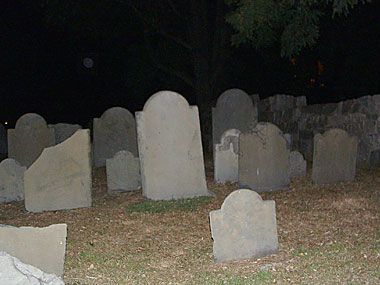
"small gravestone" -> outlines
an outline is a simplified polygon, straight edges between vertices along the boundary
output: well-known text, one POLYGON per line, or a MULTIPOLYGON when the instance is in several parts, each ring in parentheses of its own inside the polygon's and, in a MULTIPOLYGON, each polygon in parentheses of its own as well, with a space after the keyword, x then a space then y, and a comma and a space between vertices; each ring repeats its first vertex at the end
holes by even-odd
POLYGON ((26 171, 24 177, 25 203, 26 210, 32 212, 40 212, 46 210, 52 210, 71 209, 91 206, 91 189, 92 185, 90 155, 90 143, 89 130, 79 130, 72 136, 60 144, 45 149, 41 155, 26 171))
POLYGON ((138 156, 136 134, 136 125, 134 117, 127 109, 119 107, 113 107, 104 112, 101 118, 95 118, 93 122, 93 147, 94 151, 93 155, 94 161, 94 165, 97 167, 105 166, 107 158, 112 158, 118 151, 123 150, 129 151, 136 157, 138 156))
POLYGON ((304 176, 306 173, 306 165, 307 167, 306 161, 301 153, 297 151, 292 151, 289 156, 289 176, 290 178, 300 176, 304 176))
POLYGON ((213 143, 213 150, 215 150, 215 145, 221 141, 221 137, 224 132, 229 129, 236 129, 242 132, 245 132, 256 125, 257 121, 257 108, 253 105, 252 100, 247 93, 239 89, 230 89, 223 92, 218 99, 215 108, 212 108, 212 121, 213 143))
POLYGON ((24 174, 26 167, 21 166, 17 161, 11 158, 3 160, 0 164, 0 202, 6 202, 19 201, 24 199, 24 174))
POLYGON ((111 159, 107 159, 106 162, 107 184, 107 193, 128 191, 140 189, 141 187, 140 162, 138 158, 131 153, 127 151, 120 151, 111 159))
POLYGON ((54 274, 49 274, 42 271, 38 268, 34 266, 21 262, 18 258, 12 256, 3 251, 0 251, 0 284, 7 285, 58 285, 64 285, 64 282, 58 277, 54 274))
POLYGON ((196 197, 211 194, 207 189, 202 148, 198 108, 195 106, 190 106, 184 97, 177 93, 170 91, 161 91, 151 96, 145 104, 142 112, 136 112, 136 118, 138 138, 138 144, 143 194, 146 197, 153 200, 165 200, 196 197))
POLYGON ((19 118, 14 129, 8 129, 8 154, 9 158, 13 158, 18 161, 21 165, 29 167, 40 155, 44 148, 55 145, 55 135, 53 129, 48 128, 46 122, 40 115, 32 113, 27 113, 19 118))
POLYGON ((239 139, 240 131, 235 129, 229 129, 224 132, 221 138, 221 142, 215 145, 214 173, 214 178, 216 183, 223 183, 227 181, 237 182, 238 178, 238 161, 239 143, 239 139))
POLYGON ((312 180, 314 184, 330 184, 353 181, 355 177, 356 169, 356 160, 358 144, 358 139, 354 136, 350 136, 346 131, 339 129, 330 129, 323 134, 318 134, 314 136, 314 148, 312 172, 312 180))
POLYGON ((15 227, 0 225, 0 250, 4 251, 20 260, 24 263, 32 265, 47 273, 55 274, 58 276, 62 276, 64 272, 65 251, 66 247, 67 225, 65 224, 54 224, 44 228, 26 227, 15 227))
POLYGON ((7 135, 7 131, 4 126, 0 123, 0 161, 4 159, 8 156, 8 152, 7 135))
POLYGON ((59 124, 49 124, 48 127, 51 128, 55 130, 55 143, 58 144, 64 141, 73 135, 77 130, 81 129, 83 128, 79 125, 77 124, 57 123, 59 124))
POLYGON ((292 135, 287 133, 285 135, 284 133, 285 140, 286 138, 287 147, 290 151, 292 144, 292 135))
POLYGON ((288 189, 290 185, 289 172, 289 151, 286 145, 286 139, 279 128, 273 124, 269 123, 259 123, 254 129, 249 132, 240 134, 239 155, 239 188, 249 188, 258 192, 261 192, 273 190, 288 189))
POLYGON ((213 251, 215 263, 225 262, 234 260, 253 259, 259 258, 278 253, 278 241, 276 217, 275 206, 275 201, 269 200, 264 202, 258 193, 254 191, 246 189, 240 189, 231 193, 224 201, 220 210, 210 211, 210 224, 213 241, 213 251))

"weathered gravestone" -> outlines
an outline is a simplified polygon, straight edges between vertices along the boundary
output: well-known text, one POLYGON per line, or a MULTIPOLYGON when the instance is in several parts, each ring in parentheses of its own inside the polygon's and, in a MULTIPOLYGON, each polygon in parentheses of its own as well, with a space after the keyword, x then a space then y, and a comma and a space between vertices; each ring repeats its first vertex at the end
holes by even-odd
POLYGON ((91 174, 90 151, 90 143, 89 130, 79 130, 71 137, 60 144, 52 147, 46 148, 41 155, 26 171, 24 177, 25 203, 26 210, 32 212, 40 212, 46 210, 53 210, 70 209, 91 206, 91 189, 92 185, 91 174))
POLYGON ((0 251, 0 284, 5 285, 64 285, 64 282, 58 277, 54 274, 45 273, 38 268, 34 266, 21 262, 18 258, 14 257, 3 251, 0 251))
POLYGON ((0 164, 0 202, 6 202, 19 201, 24 199, 24 174, 26 167, 21 166, 17 161, 11 158, 3 160, 0 164))
POLYGON ((15 227, 0 225, 0 250, 4 251, 25 263, 35 266, 45 272, 55 274, 58 276, 62 276, 64 271, 65 251, 66 247, 67 225, 65 224, 55 224, 44 228, 26 227, 15 227))
POLYGON ((21 165, 29 167, 40 155, 44 148, 55 145, 55 137, 54 130, 48 128, 45 120, 40 115, 32 113, 27 113, 20 117, 16 123, 15 129, 8 129, 8 156, 17 160, 21 165))
POLYGON ((221 142, 215 145, 214 173, 214 178, 216 183, 223 183, 227 181, 237 182, 238 178, 238 161, 239 143, 239 139, 240 131, 236 129, 229 129, 224 132, 221 138, 221 142))
POLYGON ((136 157, 138 156, 136 134, 136 124, 133 115, 126 109, 119 107, 113 107, 104 112, 101 118, 95 118, 93 124, 93 137, 94 159, 94 164, 96 167, 105 166, 106 160, 108 158, 112 158, 118 151, 123 150, 129 151, 136 157))
POLYGON ((349 135, 346 131, 339 129, 330 129, 323 134, 318 134, 314 136, 314 148, 312 172, 312 181, 316 184, 330 184, 353 181, 355 177, 356 169, 356 158, 358 145, 358 141, 357 137, 349 135))
POLYGON ((8 152, 7 137, 7 131, 4 126, 0 123, 0 161, 4 159, 8 156, 8 152))
POLYGON ((304 176, 306 173, 306 168, 307 164, 306 161, 301 153, 297 151, 291 151, 289 157, 289 176, 290 178, 300 176, 304 176))
POLYGON ((64 141, 73 135, 77 130, 81 129, 83 128, 79 125, 77 124, 57 123, 59 124, 48 124, 48 127, 54 129, 55 131, 55 143, 58 144, 64 141))
POLYGON ((107 193, 118 192, 136 190, 141 188, 140 161, 131 153, 127 151, 119 151, 114 157, 110 159, 106 159, 107 188, 107 193))
POLYGON ((249 188, 259 192, 284 189, 288 189, 290 185, 289 172, 289 151, 286 145, 286 140, 280 129, 272 123, 259 123, 254 129, 246 133, 240 134, 239 155, 239 188, 249 188))
POLYGON ((196 106, 190 106, 184 97, 177 93, 170 91, 161 91, 151 96, 145 104, 142 112, 136 112, 136 117, 140 163, 143 193, 145 197, 155 200, 164 200, 195 197, 195 196, 210 195, 206 185, 205 173, 202 149, 198 109, 196 106))
POLYGON ((259 194, 254 191, 246 189, 240 189, 231 193, 224 201, 220 210, 210 211, 210 224, 213 241, 213 251, 215 263, 219 263, 234 260, 250 259, 259 258, 272 254, 278 253, 278 241, 275 204, 274 200, 263 201, 259 194))
POLYGON ((223 92, 219 97, 216 104, 216 107, 212 109, 213 150, 215 151, 215 145, 221 141, 221 137, 224 132, 229 129, 236 129, 242 132, 245 132, 256 125, 257 121, 257 108, 253 106, 252 100, 247 93, 239 89, 230 89, 223 92))

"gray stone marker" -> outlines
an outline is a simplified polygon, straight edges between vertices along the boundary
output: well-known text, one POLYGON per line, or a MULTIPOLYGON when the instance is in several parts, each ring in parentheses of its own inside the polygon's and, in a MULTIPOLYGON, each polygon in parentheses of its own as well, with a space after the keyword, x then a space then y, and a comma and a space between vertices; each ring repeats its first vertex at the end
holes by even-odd
POLYGON ((26 167, 21 166, 17 161, 11 158, 3 160, 0 164, 0 202, 6 202, 19 201, 24 199, 24 174, 26 167))
POLYGON ((249 188, 258 192, 274 190, 288 189, 290 185, 289 172, 289 151, 286 145, 286 140, 280 129, 272 123, 259 123, 254 129, 247 133, 240 134, 239 157, 239 188, 249 188))
POLYGON ((70 209, 91 206, 91 186, 92 188, 90 153, 90 144, 89 129, 79 130, 71 137, 60 144, 52 147, 46 148, 36 162, 27 169, 24 176, 25 204, 26 210, 32 212, 40 212, 46 210, 53 210, 70 209))
POLYGON ((47 227, 40 228, 30 227, 15 227, 0 225, 0 250, 4 251, 20 260, 24 263, 32 265, 47 273, 52 273, 58 276, 62 276, 64 272, 64 265, 66 244, 67 228, 67 224, 55 224, 47 227))
POLYGON ((238 161, 239 143, 239 139, 240 131, 236 129, 229 129, 224 132, 221 138, 221 142, 215 145, 214 173, 214 178, 216 183, 225 183, 226 181, 237 182, 238 180, 238 161))
POLYGON ((54 129, 55 131, 55 143, 58 144, 64 141, 73 135, 77 130, 81 129, 83 128, 79 125, 77 124, 57 123, 59 124, 48 124, 48 127, 54 129))
POLYGON ((21 285, 64 285, 63 280, 58 277, 54 274, 49 274, 42 271, 38 268, 34 266, 26 264, 22 262, 17 258, 10 255, 3 251, 0 251, 0 284, 5 285, 10 285, 14 284, 21 285))
POLYGON ((17 160, 21 165, 29 167, 40 155, 44 148, 55 145, 55 137, 54 130, 47 127, 46 121, 39 115, 34 113, 27 113, 20 117, 16 123, 15 129, 8 129, 8 156, 17 160))
POLYGON ((314 136, 314 150, 312 172, 312 180, 314 184, 330 184, 353 181, 355 177, 356 169, 356 160, 358 145, 358 140, 356 136, 350 136, 346 131, 339 129, 330 129, 323 134, 318 134, 314 136))
POLYGON ((289 165, 290 163, 289 172, 289 176, 290 178, 300 176, 304 176, 306 173, 306 169, 307 165, 306 161, 301 153, 297 151, 291 151, 289 157, 289 165))
POLYGON ((221 137, 224 132, 229 129, 236 129, 245 132, 256 125, 257 121, 257 108, 253 106, 252 100, 247 93, 239 89, 230 89, 223 92, 218 99, 215 108, 212 108, 212 117, 213 139, 213 150, 215 150, 215 145, 221 141, 221 137))
POLYGON ((8 157, 8 150, 7 135, 7 131, 4 126, 0 123, 0 160, 4 159, 4 158, 8 157))
POLYGON ((175 92, 169 91, 162 91, 152 95, 144 105, 143 111, 136 113, 136 117, 142 186, 144 196, 153 200, 166 200, 184 198, 188 198, 212 194, 207 189, 205 175, 204 163, 202 150, 199 117, 197 106, 190 106, 184 97, 175 92))
POLYGON ((127 151, 119 151, 114 157, 110 159, 106 159, 107 188, 107 193, 128 191, 140 189, 141 187, 140 162, 138 158, 131 153, 127 151))
POLYGON ((113 107, 104 112, 101 118, 95 118, 93 124, 93 137, 94 159, 94 164, 96 167, 105 166, 107 158, 112 158, 119 150, 125 150, 131 152, 136 157, 138 156, 136 134, 136 124, 133 115, 126 109, 119 107, 113 107))
POLYGON ((231 193, 224 201, 220 210, 210 211, 210 224, 213 241, 213 251, 215 263, 225 262, 234 260, 251 259, 260 258, 272 254, 278 254, 278 241, 275 204, 274 200, 263 201, 259 194, 254 191, 246 189, 240 189, 231 193))

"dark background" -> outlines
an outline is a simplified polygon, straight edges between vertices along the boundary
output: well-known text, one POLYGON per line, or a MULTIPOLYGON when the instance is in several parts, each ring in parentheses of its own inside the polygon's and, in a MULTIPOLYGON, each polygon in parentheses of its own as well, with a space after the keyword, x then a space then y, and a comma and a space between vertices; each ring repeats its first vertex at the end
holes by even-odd
MULTIPOLYGON (((100 117, 105 110, 114 106, 122 106, 133 112, 142 109, 145 102, 153 93, 162 90, 173 90, 185 96, 191 104, 195 104, 195 98, 190 88, 180 80, 163 72, 148 57, 143 46, 142 29, 133 11, 117 14, 112 2, 105 1, 99 9, 98 23, 108 30, 100 35, 89 30, 81 32, 46 22, 45 11, 38 9, 24 1, 7 1, 3 2, 0 23, 1 32, 0 53, 0 92, 1 98, 0 119, 2 123, 9 122, 7 127, 13 127, 17 119, 26 112, 34 112, 40 114, 50 123, 78 123, 84 126, 94 117, 100 117), (94 68, 88 70, 82 66, 82 60, 87 56, 93 58, 95 63, 94 68)), ((380 93, 380 2, 376 0, 369 4, 357 6, 347 17, 336 17, 332 19, 330 13, 322 18, 319 42, 311 48, 307 48, 292 61, 286 58, 281 58, 279 50, 276 46, 258 51, 249 46, 235 47, 231 49, 232 54, 222 73, 217 90, 222 91, 229 88, 240 88, 251 94, 257 93, 263 98, 276 94, 307 95, 308 104, 333 102, 380 93)), ((220 93, 216 92, 211 99, 216 100, 220 93)))

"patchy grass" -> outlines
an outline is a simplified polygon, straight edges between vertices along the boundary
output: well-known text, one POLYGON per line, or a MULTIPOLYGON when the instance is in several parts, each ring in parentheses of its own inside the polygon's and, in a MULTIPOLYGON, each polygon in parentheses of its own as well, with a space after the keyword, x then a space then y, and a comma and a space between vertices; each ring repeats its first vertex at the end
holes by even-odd
POLYGON ((38 213, 25 213, 23 202, 0 204, 0 223, 15 226, 45 226, 55 223, 68 223, 68 231, 64 281, 68 285, 91 284, 311 284, 380 284, 380 170, 359 169, 355 182, 332 185, 312 185, 310 176, 292 179, 290 190, 260 193, 264 200, 274 200, 276 205, 279 245, 279 254, 255 260, 235 261, 214 265, 212 251, 212 241, 209 224, 209 212, 219 208, 227 195, 238 188, 237 183, 217 184, 212 183, 212 163, 206 160, 208 188, 217 195, 210 197, 203 197, 173 201, 150 201, 141 196, 141 191, 107 194, 104 168, 95 169, 93 177, 93 206, 89 208, 38 213))

